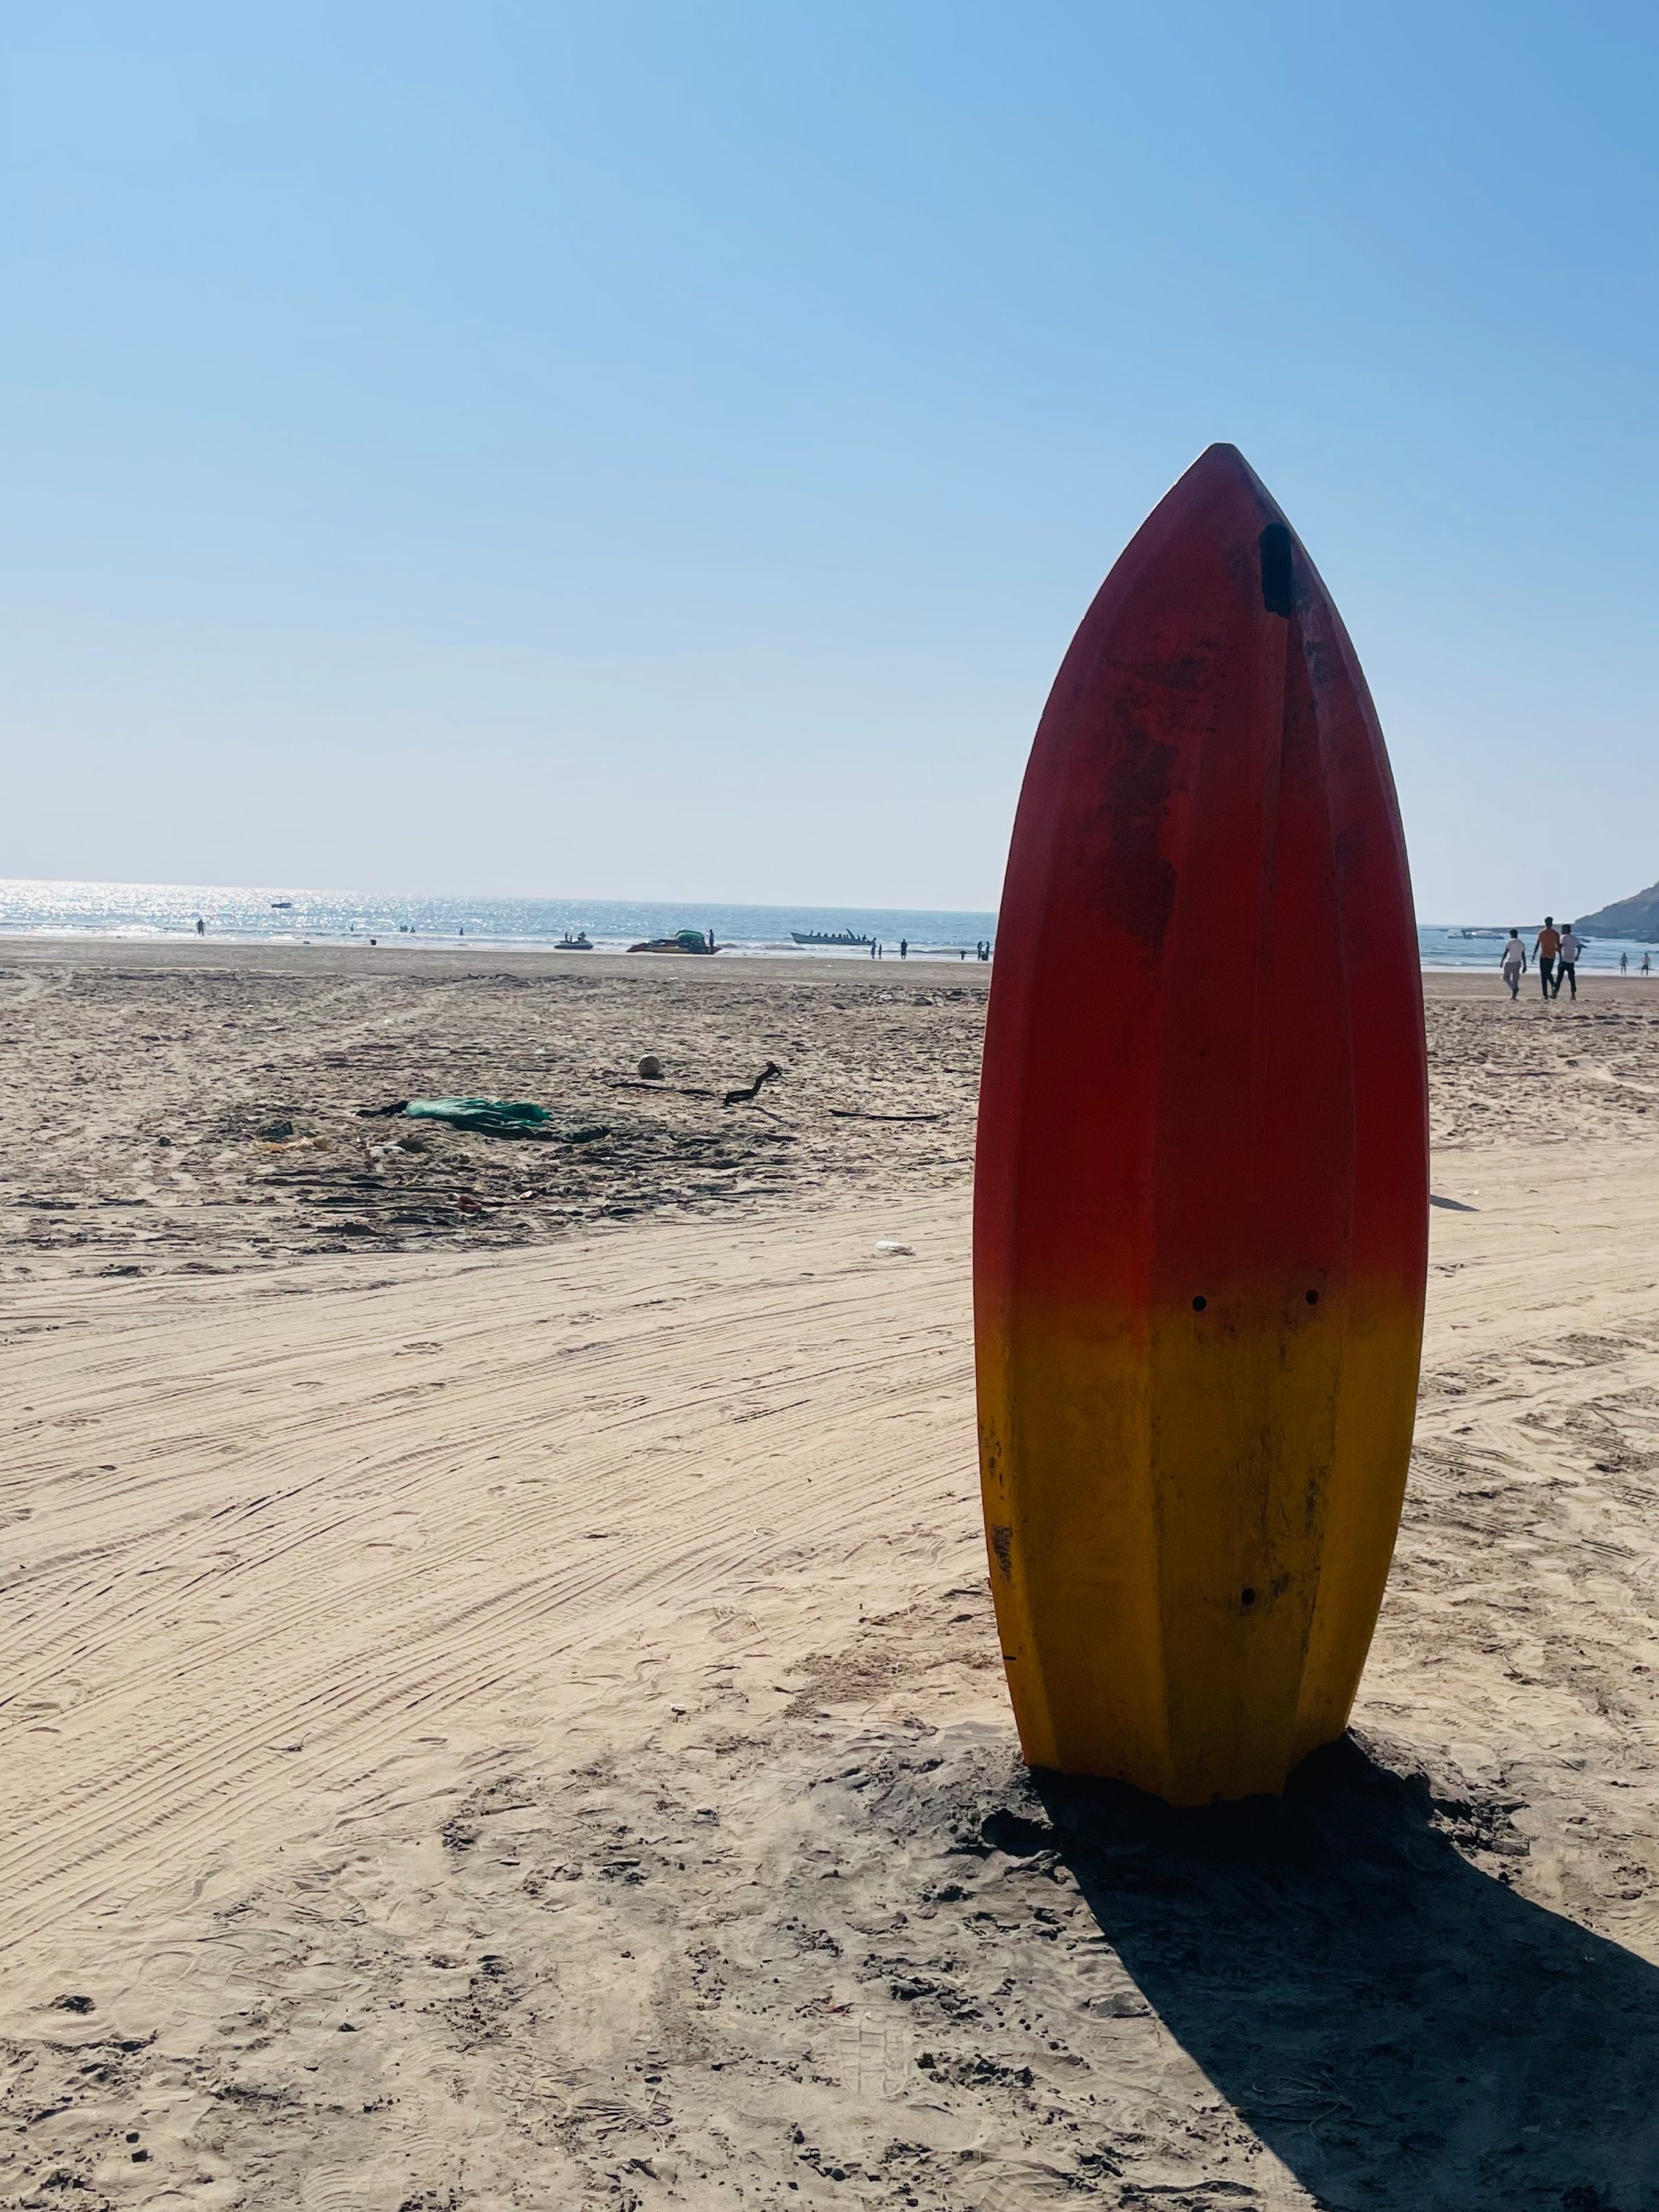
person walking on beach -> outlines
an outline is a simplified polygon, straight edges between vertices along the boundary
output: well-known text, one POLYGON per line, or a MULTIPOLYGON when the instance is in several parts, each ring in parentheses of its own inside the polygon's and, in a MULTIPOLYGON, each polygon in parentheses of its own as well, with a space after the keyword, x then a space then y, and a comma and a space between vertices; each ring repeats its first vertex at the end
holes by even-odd
POLYGON ((1527 953, 1517 930, 1512 928, 1502 952, 1500 965, 1504 980, 1508 983, 1512 1000, 1518 997, 1520 981, 1527 965, 1527 953))
POLYGON ((1569 921, 1562 933, 1559 948, 1557 970, 1553 995, 1558 999, 1563 979, 1570 985, 1570 997, 1576 1000, 1576 966, 1583 948, 1569 921))
POLYGON ((1644 978, 1650 976, 1651 970, 1650 956, 1644 951, 1643 957, 1640 973, 1644 978))
POLYGON ((1547 915, 1544 924, 1535 938, 1534 954, 1538 964, 1542 996, 1547 1000, 1551 997, 1555 959, 1560 945, 1560 934, 1554 927, 1553 917, 1547 915))
POLYGON ((1626 975, 1628 971, 1628 952, 1621 952, 1620 958, 1620 970, 1622 977, 1626 975))
POLYGON ((908 939, 902 937, 899 945, 899 952, 902 959, 908 958, 908 939))

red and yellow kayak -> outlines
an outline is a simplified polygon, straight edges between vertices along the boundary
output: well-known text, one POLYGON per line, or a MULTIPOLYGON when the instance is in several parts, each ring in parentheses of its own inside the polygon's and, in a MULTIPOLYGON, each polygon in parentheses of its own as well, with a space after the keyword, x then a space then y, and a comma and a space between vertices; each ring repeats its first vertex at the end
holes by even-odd
POLYGON ((1279 1790, 1299 1759, 1345 1729, 1381 1601, 1403 1498, 1420 1347, 1427 1242, 1426 1084, 1419 963, 1404 841, 1382 734, 1354 651, 1323 584, 1273 501, 1235 447, 1212 446, 1153 511, 1103 584, 1066 654, 1037 732, 1014 829, 1000 916, 981 1085, 975 1200, 975 1276, 983 1496, 995 1602, 1022 1746, 1032 1765, 1122 1779, 1182 1805, 1279 1790))

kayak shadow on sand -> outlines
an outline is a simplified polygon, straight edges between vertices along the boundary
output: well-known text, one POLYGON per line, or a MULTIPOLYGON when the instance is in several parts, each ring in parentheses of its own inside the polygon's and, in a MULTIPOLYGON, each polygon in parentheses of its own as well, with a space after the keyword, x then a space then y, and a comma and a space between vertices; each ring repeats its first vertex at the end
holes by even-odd
POLYGON ((1509 1825, 1516 1800, 1394 1770, 1393 1747, 1346 1740, 1304 1762, 1283 1799, 1180 1814, 1126 1788, 1032 1776, 1066 1862, 1104 1934, 1164 2024, 1258 2136, 1329 2212, 1655 2212, 1659 2206, 1659 1971, 1630 1952, 1526 1899, 1462 1855, 1467 1850, 1497 1864, 1525 1850, 1509 1825))

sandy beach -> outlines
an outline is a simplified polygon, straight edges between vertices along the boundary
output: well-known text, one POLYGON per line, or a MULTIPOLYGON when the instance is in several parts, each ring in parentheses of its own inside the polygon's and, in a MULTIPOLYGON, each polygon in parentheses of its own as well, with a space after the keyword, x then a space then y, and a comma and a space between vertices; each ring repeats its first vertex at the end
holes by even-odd
POLYGON ((0 948, 5 1468, 0 1508, 5 1791, 0 1798, 1 2204, 495 2212, 501 2207, 898 2205, 993 2212, 1092 2199, 1110 2206, 1636 2212, 1659 2201, 1659 985, 1589 979, 1576 1002, 1509 1001, 1495 975, 1428 977, 1436 1197, 1427 1346, 1407 1516, 1351 1743, 1310 1764, 1285 1804, 1193 1820, 1109 1791, 1039 1791, 1019 1766, 990 1614, 975 1478, 967 1256, 975 1084, 988 973, 969 963, 716 962, 21 941, 0 948), (472 1092, 533 1097, 554 1112, 546 1141, 502 1143, 376 1114, 402 1097, 472 1092), (781 1072, 750 1102, 721 1103, 771 1062, 781 1072))

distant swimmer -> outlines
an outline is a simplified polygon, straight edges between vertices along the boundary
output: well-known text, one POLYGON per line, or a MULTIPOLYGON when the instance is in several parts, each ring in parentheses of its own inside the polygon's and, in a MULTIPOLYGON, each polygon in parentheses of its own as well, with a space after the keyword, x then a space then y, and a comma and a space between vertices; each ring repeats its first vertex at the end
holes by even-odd
POLYGON ((1558 998, 1563 979, 1569 984, 1571 999, 1576 1000, 1576 967, 1583 949, 1570 921, 1565 927, 1560 937, 1557 970, 1553 995, 1558 998))
POLYGON ((1556 930, 1552 916, 1547 915, 1534 942, 1534 954, 1537 961, 1542 994, 1547 1000, 1553 994, 1552 988, 1555 960, 1560 945, 1560 933, 1556 930))
POLYGON ((899 943, 899 953, 902 959, 908 958, 908 938, 902 937, 899 943))
POLYGON ((1528 963, 1526 950, 1516 929, 1511 929, 1503 950, 1500 964, 1503 976, 1509 985, 1512 1000, 1518 997, 1520 981, 1528 963))
POLYGON ((195 921, 195 927, 197 934, 201 937, 205 935, 206 928, 204 919, 198 915, 195 921))

